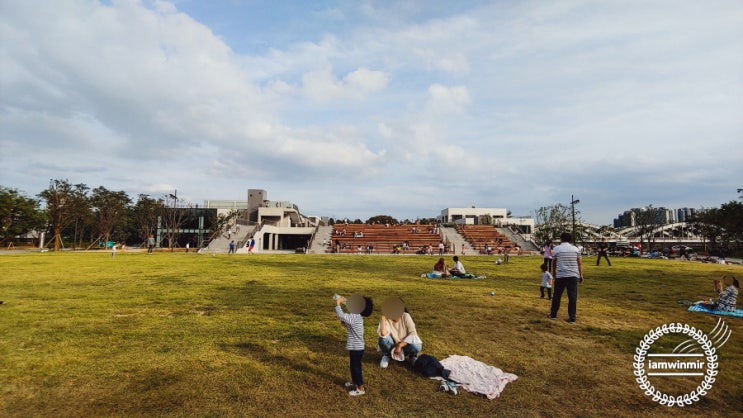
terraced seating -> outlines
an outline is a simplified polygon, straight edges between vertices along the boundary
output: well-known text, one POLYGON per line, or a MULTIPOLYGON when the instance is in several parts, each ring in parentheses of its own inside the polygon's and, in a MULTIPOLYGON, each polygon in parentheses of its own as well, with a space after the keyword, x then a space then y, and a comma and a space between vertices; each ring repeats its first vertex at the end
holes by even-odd
POLYGON ((486 254, 486 247, 491 247, 491 253, 501 253, 508 248, 514 249, 517 245, 510 241, 507 236, 498 232, 495 226, 489 225, 457 225, 456 229, 460 235, 465 238, 475 250, 482 254, 486 254))
POLYGON ((368 245, 373 247, 373 253, 389 254, 397 252, 397 248, 407 242, 408 248, 400 252, 409 254, 415 253, 425 246, 434 246, 434 252, 438 253, 438 245, 442 237, 435 231, 433 226, 427 225, 388 225, 375 224, 371 225, 365 224, 335 224, 331 240, 326 248, 326 252, 347 253, 359 253, 358 247, 361 246, 361 253, 366 253, 368 245))

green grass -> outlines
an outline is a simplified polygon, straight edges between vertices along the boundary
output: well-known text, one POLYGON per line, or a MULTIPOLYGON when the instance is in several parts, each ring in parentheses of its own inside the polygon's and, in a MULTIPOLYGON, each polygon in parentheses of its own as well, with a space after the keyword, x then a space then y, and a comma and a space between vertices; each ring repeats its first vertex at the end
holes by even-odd
MULTIPOLYGON (((724 318, 733 335, 719 353, 719 374, 712 390, 695 405, 673 409, 655 403, 639 389, 633 377, 632 357, 640 339, 652 328, 670 322, 683 322, 710 332, 718 318, 688 311, 676 301, 713 297, 711 280, 727 274, 743 276, 741 267, 668 261, 614 258, 613 267, 594 267, 592 258, 586 260, 586 281, 580 288, 577 325, 547 320, 548 301, 538 299, 540 257, 513 257, 508 265, 496 266, 489 257, 465 257, 464 262, 469 272, 488 275, 486 280, 436 280, 419 278, 435 263, 435 257, 397 256, 218 255, 120 253, 113 259, 105 252, 0 255, 0 398, 0 416, 519 416, 676 416, 743 415, 743 319, 724 318), (456 397, 437 391, 437 382, 417 376, 398 364, 379 370, 375 334, 379 310, 366 320, 367 349, 363 364, 368 395, 351 399, 341 386, 349 377, 344 330, 334 315, 333 293, 370 295, 379 303, 392 294, 404 297, 424 342, 424 351, 441 359, 453 354, 466 355, 520 376, 494 401, 465 392, 456 397)), ((682 381, 663 385, 666 390, 688 387, 689 382, 682 381)), ((565 299, 559 316, 564 317, 567 303, 565 299)))

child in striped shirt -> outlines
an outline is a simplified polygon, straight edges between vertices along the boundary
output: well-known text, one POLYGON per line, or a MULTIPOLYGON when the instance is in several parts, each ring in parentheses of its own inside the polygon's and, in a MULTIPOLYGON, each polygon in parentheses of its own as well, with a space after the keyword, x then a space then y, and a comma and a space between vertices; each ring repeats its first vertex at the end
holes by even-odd
POLYGON ((363 317, 367 317, 373 312, 373 302, 371 298, 360 296, 362 295, 350 295, 348 299, 342 296, 336 298, 336 305, 335 310, 338 317, 347 330, 347 339, 346 348, 349 352, 351 377, 353 381, 345 383, 345 387, 350 390, 349 396, 359 396, 365 394, 365 388, 363 380, 362 365, 362 359, 364 352, 364 324, 363 317), (341 304, 345 302, 350 313, 344 313, 341 304))

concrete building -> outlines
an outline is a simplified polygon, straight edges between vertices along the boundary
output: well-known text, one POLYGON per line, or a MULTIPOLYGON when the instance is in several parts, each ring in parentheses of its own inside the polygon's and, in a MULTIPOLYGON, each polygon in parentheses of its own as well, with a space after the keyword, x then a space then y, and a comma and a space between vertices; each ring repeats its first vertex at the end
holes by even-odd
POLYGON ((507 209, 503 208, 483 208, 471 207, 469 208, 449 208, 443 209, 437 219, 440 223, 451 223, 468 225, 489 224, 501 227, 507 227, 512 226, 517 228, 524 234, 531 234, 534 228, 534 219, 530 217, 509 217, 507 209))
POLYGON ((315 231, 319 218, 317 217, 304 215, 296 204, 288 201, 272 201, 268 199, 267 191, 260 189, 247 189, 247 200, 204 200, 204 207, 217 210, 219 214, 226 215, 234 211, 241 212, 235 223, 243 226, 243 235, 238 238, 242 242, 248 240, 252 237, 257 242, 254 251, 295 251, 299 248, 306 247, 315 231))

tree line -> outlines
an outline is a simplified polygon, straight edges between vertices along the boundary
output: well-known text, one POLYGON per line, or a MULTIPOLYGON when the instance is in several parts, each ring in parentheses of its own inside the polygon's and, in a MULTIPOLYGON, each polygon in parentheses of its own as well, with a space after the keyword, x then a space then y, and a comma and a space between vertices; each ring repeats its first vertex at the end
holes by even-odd
MULTIPOLYGON (((118 242, 130 245, 139 245, 145 243, 148 237, 155 234, 159 217, 169 249, 176 244, 176 231, 184 220, 186 208, 181 207, 176 196, 170 195, 156 199, 146 194, 139 194, 135 203, 125 191, 110 190, 102 186, 92 189, 85 184, 74 184, 65 179, 52 179, 48 188, 31 198, 16 189, 0 186, 0 219, 1 223, 0 243, 12 242, 33 232, 45 232, 50 238, 49 246, 57 252, 67 244, 80 248, 85 248, 99 243, 118 242)), ((226 222, 215 221, 209 224, 222 228, 226 222)))
MULTIPOLYGON (((168 247, 172 249, 177 241, 177 230, 184 221, 187 212, 175 194, 154 198, 146 194, 139 194, 135 203, 125 191, 110 190, 102 186, 92 189, 84 184, 73 184, 65 179, 52 179, 48 188, 33 197, 29 197, 16 189, 0 186, 0 243, 11 242, 32 232, 44 232, 51 237, 50 245, 57 252, 68 242, 77 248, 112 241, 135 245, 142 244, 157 230, 159 218, 168 247)), ((718 208, 701 209, 686 222, 708 240, 712 250, 722 254, 740 249, 743 242, 743 203, 739 200, 723 204, 718 208)), ((581 224, 580 211, 563 204, 556 204, 535 209, 535 241, 542 242, 555 239, 561 232, 572 231, 574 223, 581 224)), ((638 237, 652 247, 656 229, 662 224, 659 209, 650 205, 636 213, 636 220, 638 237)), ((436 218, 428 218, 400 221, 388 215, 377 215, 362 223, 408 224, 416 222, 423 224, 436 223, 436 218)), ((237 212, 208 221, 213 235, 222 231, 237 217, 237 212)), ((330 219, 330 223, 361 223, 361 219, 351 220, 330 219)), ((578 227, 574 234, 576 242, 583 239, 583 231, 578 227)))

